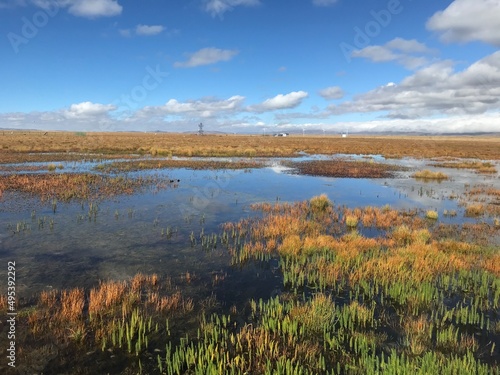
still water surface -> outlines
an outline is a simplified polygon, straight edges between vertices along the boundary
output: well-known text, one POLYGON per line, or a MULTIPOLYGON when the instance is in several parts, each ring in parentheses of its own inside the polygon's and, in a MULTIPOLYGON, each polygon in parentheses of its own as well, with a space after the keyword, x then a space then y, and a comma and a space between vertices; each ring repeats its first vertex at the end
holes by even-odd
MULTIPOLYGON (((414 170, 428 168, 429 161, 410 159, 386 161, 377 156, 377 161, 400 164, 412 168, 391 179, 364 179, 332 178, 296 175, 281 165, 280 160, 266 160, 266 168, 246 170, 206 170, 168 169, 128 173, 128 177, 153 175, 181 181, 164 189, 149 189, 131 196, 121 196, 97 202, 97 213, 89 216, 89 202, 58 203, 54 213, 50 204, 42 205, 38 199, 13 193, 4 193, 0 208, 0 262, 17 261, 18 294, 25 298, 43 290, 94 286, 101 280, 126 280, 139 272, 181 279, 188 273, 192 277, 191 294, 206 295, 216 292, 219 299, 235 302, 279 293, 281 277, 272 261, 264 266, 252 265, 243 269, 231 267, 228 253, 221 247, 209 252, 203 250, 199 244, 201 234, 221 233, 221 224, 257 214, 250 209, 251 204, 259 202, 287 202, 307 200, 316 195, 325 194, 337 205, 352 207, 389 205, 394 208, 436 209, 440 213, 440 222, 455 223, 471 220, 463 217, 463 208, 456 199, 450 199, 450 195, 462 195, 467 185, 484 184, 500 189, 499 174, 485 176, 466 170, 441 169, 452 178, 443 183, 417 181, 409 177, 414 170), (445 210, 458 210, 457 218, 445 218, 441 214, 445 210), (213 275, 222 275, 225 282, 212 286, 213 275), (15 234, 19 222, 26 228, 15 234), (191 246, 191 236, 197 239, 197 245, 191 246)), ((90 171, 97 163, 65 163, 58 173, 90 171)))

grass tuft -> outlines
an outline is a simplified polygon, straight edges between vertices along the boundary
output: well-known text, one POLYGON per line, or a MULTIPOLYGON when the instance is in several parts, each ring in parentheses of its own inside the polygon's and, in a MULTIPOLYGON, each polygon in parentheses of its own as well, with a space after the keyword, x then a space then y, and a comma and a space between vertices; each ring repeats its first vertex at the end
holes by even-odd
POLYGON ((426 218, 432 220, 437 220, 439 217, 439 215, 437 211, 433 210, 428 210, 426 213, 426 218))
POLYGON ((349 216, 346 216, 346 223, 347 227, 352 228, 353 228, 357 227, 359 220, 356 216, 351 215, 347 215, 349 216))
POLYGON ((467 206, 465 210, 465 216, 470 217, 476 217, 484 215, 484 214, 486 210, 485 206, 481 204, 471 204, 467 206))
POLYGON ((434 180, 446 180, 450 177, 444 173, 440 172, 435 172, 428 170, 421 170, 423 171, 418 171, 413 174, 413 177, 417 179, 434 180))
POLYGON ((327 209, 332 206, 331 202, 328 198, 326 194, 322 194, 322 195, 311 198, 309 202, 312 212, 317 213, 322 213, 326 212, 327 209))

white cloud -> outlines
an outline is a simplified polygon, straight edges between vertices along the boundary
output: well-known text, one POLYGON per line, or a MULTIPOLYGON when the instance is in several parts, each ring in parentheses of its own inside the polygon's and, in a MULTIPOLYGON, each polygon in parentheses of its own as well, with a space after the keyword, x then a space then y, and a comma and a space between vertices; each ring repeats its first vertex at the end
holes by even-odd
POLYGON ((305 98, 308 97, 308 93, 303 91, 298 91, 285 94, 279 94, 272 98, 270 98, 259 104, 248 107, 249 111, 254 112, 260 113, 264 112, 277 110, 294 108, 300 105, 305 98))
POLYGON ((388 84, 357 96, 351 101, 344 102, 338 105, 331 105, 327 108, 334 114, 355 113, 386 112, 388 118, 416 118, 435 115, 446 115, 450 116, 474 114, 481 114, 494 110, 500 110, 500 51, 499 51, 476 62, 463 71, 455 72, 451 61, 442 61, 431 65, 416 72, 412 75, 402 80, 400 84, 388 84))
POLYGON ((328 100, 339 99, 343 98, 344 96, 344 91, 338 86, 331 86, 333 87, 328 87, 319 91, 319 95, 328 100))
POLYGON ((499 131, 500 113, 489 113, 481 115, 472 115, 452 116, 444 118, 422 119, 389 119, 368 121, 350 122, 342 122, 304 123, 299 126, 291 123, 281 123, 280 128, 284 130, 301 132, 304 127, 306 131, 319 133, 323 129, 329 132, 341 133, 347 129, 351 132, 395 132, 399 133, 414 132, 436 134, 447 134, 451 133, 458 134, 487 132, 498 133, 499 131))
POLYGON ((87 102, 73 104, 66 108, 54 111, 21 113, 8 113, 0 114, 0 123, 6 124, 8 128, 23 129, 67 130, 92 131, 110 131, 119 130, 119 124, 109 114, 116 110, 116 106, 109 104, 103 104, 87 102))
POLYGON ((499 132, 500 112, 469 115, 456 115, 437 118, 407 119, 382 119, 369 121, 349 122, 335 121, 289 123, 283 115, 281 123, 263 121, 257 117, 240 115, 247 109, 240 107, 244 97, 236 96, 225 100, 205 99, 182 102, 171 100, 161 107, 147 107, 138 115, 120 119, 110 117, 113 106, 90 103, 80 103, 63 110, 50 112, 10 113, 0 113, 0 123, 9 128, 16 129, 34 129, 77 131, 133 131, 137 130, 152 131, 160 130, 167 131, 196 131, 199 120, 207 123, 209 128, 230 132, 252 132, 261 133, 265 126, 268 132, 279 131, 301 132, 304 127, 308 133, 325 131, 340 133, 347 129, 351 132, 401 132, 452 133, 499 132), (213 117, 202 117, 208 111, 213 111, 213 117))
POLYGON ((237 95, 224 100, 212 98, 207 98, 182 102, 175 99, 171 99, 165 104, 161 106, 152 106, 146 107, 138 112, 137 116, 142 118, 146 117, 157 116, 163 117, 168 115, 206 118, 216 116, 222 116, 229 113, 234 113, 240 110, 245 97, 237 95))
POLYGON ((161 25, 144 25, 140 24, 136 26, 135 31, 137 35, 141 35, 145 36, 156 35, 160 33, 165 30, 165 27, 161 25))
MULTIPOLYGON (((162 25, 148 25, 138 24, 135 28, 131 29, 119 29, 118 31, 121 36, 126 37, 131 37, 132 35, 145 36, 153 36, 162 33, 166 30, 166 27, 162 25)), ((179 32, 175 29, 168 32, 166 35, 171 36, 179 32)))
POLYGON ((321 6, 325 7, 326 6, 330 6, 335 4, 339 1, 337 0, 312 0, 313 5, 317 6, 321 6))
POLYGON ((283 95, 283 93, 254 106, 243 107, 245 96, 236 95, 226 99, 219 99, 211 97, 181 102, 175 99, 171 99, 161 106, 148 106, 139 111, 135 115, 136 118, 150 118, 154 117, 163 118, 167 116, 175 116, 187 118, 210 118, 241 115, 245 112, 262 113, 276 110, 293 108, 301 104, 302 100, 309 95, 303 91, 298 91, 283 95))
POLYGON ((260 0, 205 0, 205 10, 213 16, 222 16, 226 12, 234 9, 234 7, 241 6, 255 6, 260 5, 260 0))
POLYGON ((414 39, 408 40, 401 38, 396 38, 381 46, 379 45, 368 46, 362 49, 353 51, 350 57, 359 58, 365 58, 377 63, 393 61, 411 70, 418 68, 425 65, 429 62, 427 57, 419 56, 415 56, 415 54, 430 54, 436 52, 425 45, 414 39))
POLYGON ((426 46, 425 44, 417 41, 416 39, 408 40, 399 37, 392 40, 385 44, 386 47, 391 49, 400 51, 406 53, 433 53, 434 51, 426 46))
POLYGON ((229 61, 240 52, 236 50, 227 50, 215 48, 204 48, 192 54, 190 54, 188 60, 184 62, 175 62, 173 67, 195 67, 204 65, 208 65, 223 61, 229 61))
POLYGON ((93 18, 102 17, 108 17, 120 15, 123 9, 123 7, 115 0, 31 0, 35 5, 44 9, 53 8, 67 8, 69 13, 79 17, 93 18))
POLYGON ((436 12, 429 20, 426 25, 428 29, 440 33, 442 40, 446 42, 461 42, 480 41, 492 44, 496 46, 500 46, 500 2, 497 0, 455 0, 443 11, 436 12))
POLYGON ((382 46, 369 46, 360 50, 356 50, 352 52, 352 57, 358 57, 366 58, 374 62, 384 62, 393 61, 398 59, 399 55, 392 52, 389 48, 382 46))
POLYGON ((62 113, 66 118, 73 119, 86 119, 105 116, 108 116, 110 112, 117 109, 115 105, 108 104, 108 105, 90 102, 89 101, 76 104, 72 104, 67 110, 63 110, 62 113))
POLYGON ((74 15, 78 16, 91 18, 100 17, 106 16, 106 17, 119 15, 122 11, 122 6, 118 4, 118 2, 114 0, 74 0, 68 9, 68 12, 74 15))

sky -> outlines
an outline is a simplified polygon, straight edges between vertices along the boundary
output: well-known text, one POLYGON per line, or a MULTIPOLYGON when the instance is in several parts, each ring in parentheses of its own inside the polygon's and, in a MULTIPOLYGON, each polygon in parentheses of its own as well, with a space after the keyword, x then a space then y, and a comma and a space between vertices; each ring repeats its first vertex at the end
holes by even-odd
POLYGON ((0 0, 0 128, 82 131, 158 131, 181 132, 196 131, 200 122, 206 131, 265 134, 284 131, 292 133, 399 132, 465 133, 472 132, 500 132, 500 0, 215 0, 0 0))

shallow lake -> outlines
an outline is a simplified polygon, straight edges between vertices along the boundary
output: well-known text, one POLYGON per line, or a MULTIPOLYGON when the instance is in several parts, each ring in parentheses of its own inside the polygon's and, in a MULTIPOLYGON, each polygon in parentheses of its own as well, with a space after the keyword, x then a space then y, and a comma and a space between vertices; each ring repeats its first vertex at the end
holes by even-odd
MULTIPOLYGON (((454 223, 477 220, 464 217, 460 200, 449 198, 462 196, 468 187, 481 184, 500 189, 499 174, 482 175, 470 170, 442 168, 432 168, 432 161, 411 159, 391 160, 375 157, 375 161, 401 165, 411 169, 396 174, 395 178, 370 179, 333 178, 297 175, 284 166, 281 159, 266 159, 264 168, 240 170, 210 170, 166 169, 127 173, 128 177, 153 175, 179 182, 162 189, 147 188, 140 193, 92 202, 58 202, 55 212, 50 202, 41 204, 38 198, 16 193, 4 192, 0 208, 0 264, 15 261, 17 265, 18 294, 25 298, 43 290, 94 286, 101 280, 117 279, 122 280, 129 279, 138 272, 176 279, 185 278, 187 273, 192 279, 190 294, 205 296, 215 291, 220 299, 230 302, 268 296, 279 292, 282 283, 280 275, 272 263, 264 267, 254 265, 241 269, 230 266, 230 257, 222 247, 208 252, 201 248, 200 239, 203 235, 221 234, 221 224, 258 214, 250 209, 251 204, 259 202, 286 202, 306 200, 320 194, 326 194, 335 205, 353 207, 389 205, 394 208, 437 210, 440 214, 439 222, 454 223), (451 177, 445 182, 423 182, 410 177, 413 171, 426 168, 443 171, 451 177), (445 218, 442 214, 444 210, 457 210, 457 216, 445 218), (224 282, 213 287, 214 274, 224 278, 224 282)), ((53 173, 83 172, 92 171, 98 162, 69 162, 53 173)), ((307 160, 315 157, 307 156, 293 160, 307 160)), ((488 216, 479 220, 492 221, 488 216)))

